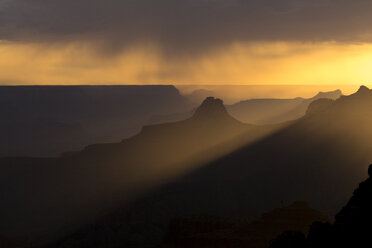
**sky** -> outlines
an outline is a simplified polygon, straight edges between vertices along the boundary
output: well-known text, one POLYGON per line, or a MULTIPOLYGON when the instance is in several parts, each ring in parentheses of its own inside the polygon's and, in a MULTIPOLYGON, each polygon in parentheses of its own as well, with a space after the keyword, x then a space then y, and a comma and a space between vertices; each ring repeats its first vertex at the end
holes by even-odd
POLYGON ((372 84, 372 1, 366 0, 104 0, 0 0, 0 84, 179 84, 274 84, 349 85, 372 84))

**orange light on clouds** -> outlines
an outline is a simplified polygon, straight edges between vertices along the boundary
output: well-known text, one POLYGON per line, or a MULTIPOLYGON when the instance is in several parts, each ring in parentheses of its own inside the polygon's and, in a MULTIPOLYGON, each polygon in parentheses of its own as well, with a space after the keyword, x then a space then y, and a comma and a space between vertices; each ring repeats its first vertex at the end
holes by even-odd
POLYGON ((189 56, 163 56, 160 50, 155 46, 138 47, 126 50, 115 55, 106 56, 96 52, 93 46, 83 43, 76 43, 64 45, 19 44, 3 42, 0 45, 0 84, 144 84, 148 83, 155 84, 231 84, 333 84, 337 85, 346 84, 359 85, 372 83, 372 44, 322 43, 290 43, 286 42, 266 43, 237 43, 201 54, 189 56))

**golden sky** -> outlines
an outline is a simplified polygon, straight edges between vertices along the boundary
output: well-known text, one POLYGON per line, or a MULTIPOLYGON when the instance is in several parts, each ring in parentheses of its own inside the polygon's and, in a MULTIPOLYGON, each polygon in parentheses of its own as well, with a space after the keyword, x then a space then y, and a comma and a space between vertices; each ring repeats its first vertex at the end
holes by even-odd
POLYGON ((331 84, 340 85, 345 84, 356 85, 372 83, 372 44, 366 43, 338 43, 334 42, 312 43, 274 42, 234 43, 223 48, 217 49, 199 55, 166 56, 155 46, 140 46, 107 56, 103 55, 86 43, 74 43, 54 45, 2 42, 0 46, 0 84, 170 84, 313 84, 331 84))
POLYGON ((185 0, 180 1, 170 0, 50 0, 46 1, 32 0, 0 0, 0 84, 208 84, 336 84, 359 85, 372 83, 372 1, 358 0, 185 0))

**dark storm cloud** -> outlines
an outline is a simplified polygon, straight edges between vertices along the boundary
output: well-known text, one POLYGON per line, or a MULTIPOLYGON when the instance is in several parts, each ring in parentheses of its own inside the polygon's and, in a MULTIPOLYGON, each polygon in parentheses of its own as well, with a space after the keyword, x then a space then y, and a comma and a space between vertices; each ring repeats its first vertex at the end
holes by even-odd
POLYGON ((372 30, 372 19, 370 14, 372 10, 372 1, 365 0, 215 0, 0 0, 0 40, 44 42, 94 41, 114 50, 134 44, 155 43, 166 49, 186 51, 197 48, 202 50, 234 42, 257 41, 343 41, 358 42, 370 41, 372 30))

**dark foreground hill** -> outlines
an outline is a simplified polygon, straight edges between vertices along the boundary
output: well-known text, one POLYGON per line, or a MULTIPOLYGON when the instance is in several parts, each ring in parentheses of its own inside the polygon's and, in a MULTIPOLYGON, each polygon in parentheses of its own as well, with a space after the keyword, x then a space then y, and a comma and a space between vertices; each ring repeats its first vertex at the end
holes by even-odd
POLYGON ((333 247, 337 248, 342 247, 352 247, 359 248, 371 246, 371 239, 372 229, 371 225, 372 219, 372 215, 371 211, 372 207, 372 165, 370 165, 368 172, 369 178, 361 183, 347 203, 336 216, 334 224, 330 225, 329 223, 315 222, 310 226, 310 231, 306 238, 302 232, 292 229, 280 235, 271 242, 270 248, 320 248, 333 247))
POLYGON ((0 159, 0 180, 1 184, 0 193, 5 200, 0 206, 0 236, 17 237, 27 237, 33 241, 49 241, 54 237, 63 235, 120 204, 126 206, 126 201, 148 190, 166 183, 191 171, 206 163, 231 152, 244 144, 250 143, 271 133, 279 127, 274 126, 262 127, 244 124, 229 116, 221 100, 212 98, 207 98, 190 119, 180 122, 144 127, 140 134, 119 143, 93 145, 86 147, 83 151, 68 153, 60 158, 8 158, 0 159))
POLYGON ((216 217, 205 215, 194 216, 172 219, 169 224, 163 242, 163 247, 173 248, 178 247, 178 248, 219 247, 223 248, 228 247, 267 248, 273 238, 285 231, 292 230, 299 232, 307 233, 309 229, 310 224, 314 222, 329 222, 328 217, 316 210, 309 207, 306 202, 298 201, 288 206, 275 209, 264 214, 258 219, 253 222, 238 220, 223 219, 216 217))
MULTIPOLYGON (((72 238, 72 243, 77 245, 88 235, 92 235, 109 247, 114 247, 120 244, 127 247, 152 247, 160 244, 170 219, 191 214, 207 213, 225 218, 255 218, 263 212, 300 199, 308 201, 313 207, 333 216, 345 202, 357 183, 364 178, 365 167, 356 165, 368 164, 372 159, 372 129, 372 93, 367 87, 361 87, 355 94, 344 96, 336 100, 317 100, 310 105, 306 115, 285 128, 269 136, 243 146, 228 155, 217 159, 179 179, 174 183, 168 184, 142 198, 128 208, 123 208, 111 214, 106 218, 99 219, 98 223, 104 223, 104 232, 94 232, 92 228, 84 229, 83 235, 72 238), (109 236, 121 237, 105 243, 104 239, 109 236)), ((91 243, 89 247, 98 247, 91 243)), ((62 242, 61 247, 65 247, 62 242)))
POLYGON ((9 156, 57 156, 66 151, 82 149, 87 144, 106 142, 117 142, 122 138, 136 134, 151 115, 158 114, 169 114, 190 109, 195 105, 190 104, 186 98, 182 96, 174 86, 155 86, 16 86, 0 86, 0 157, 9 156))

